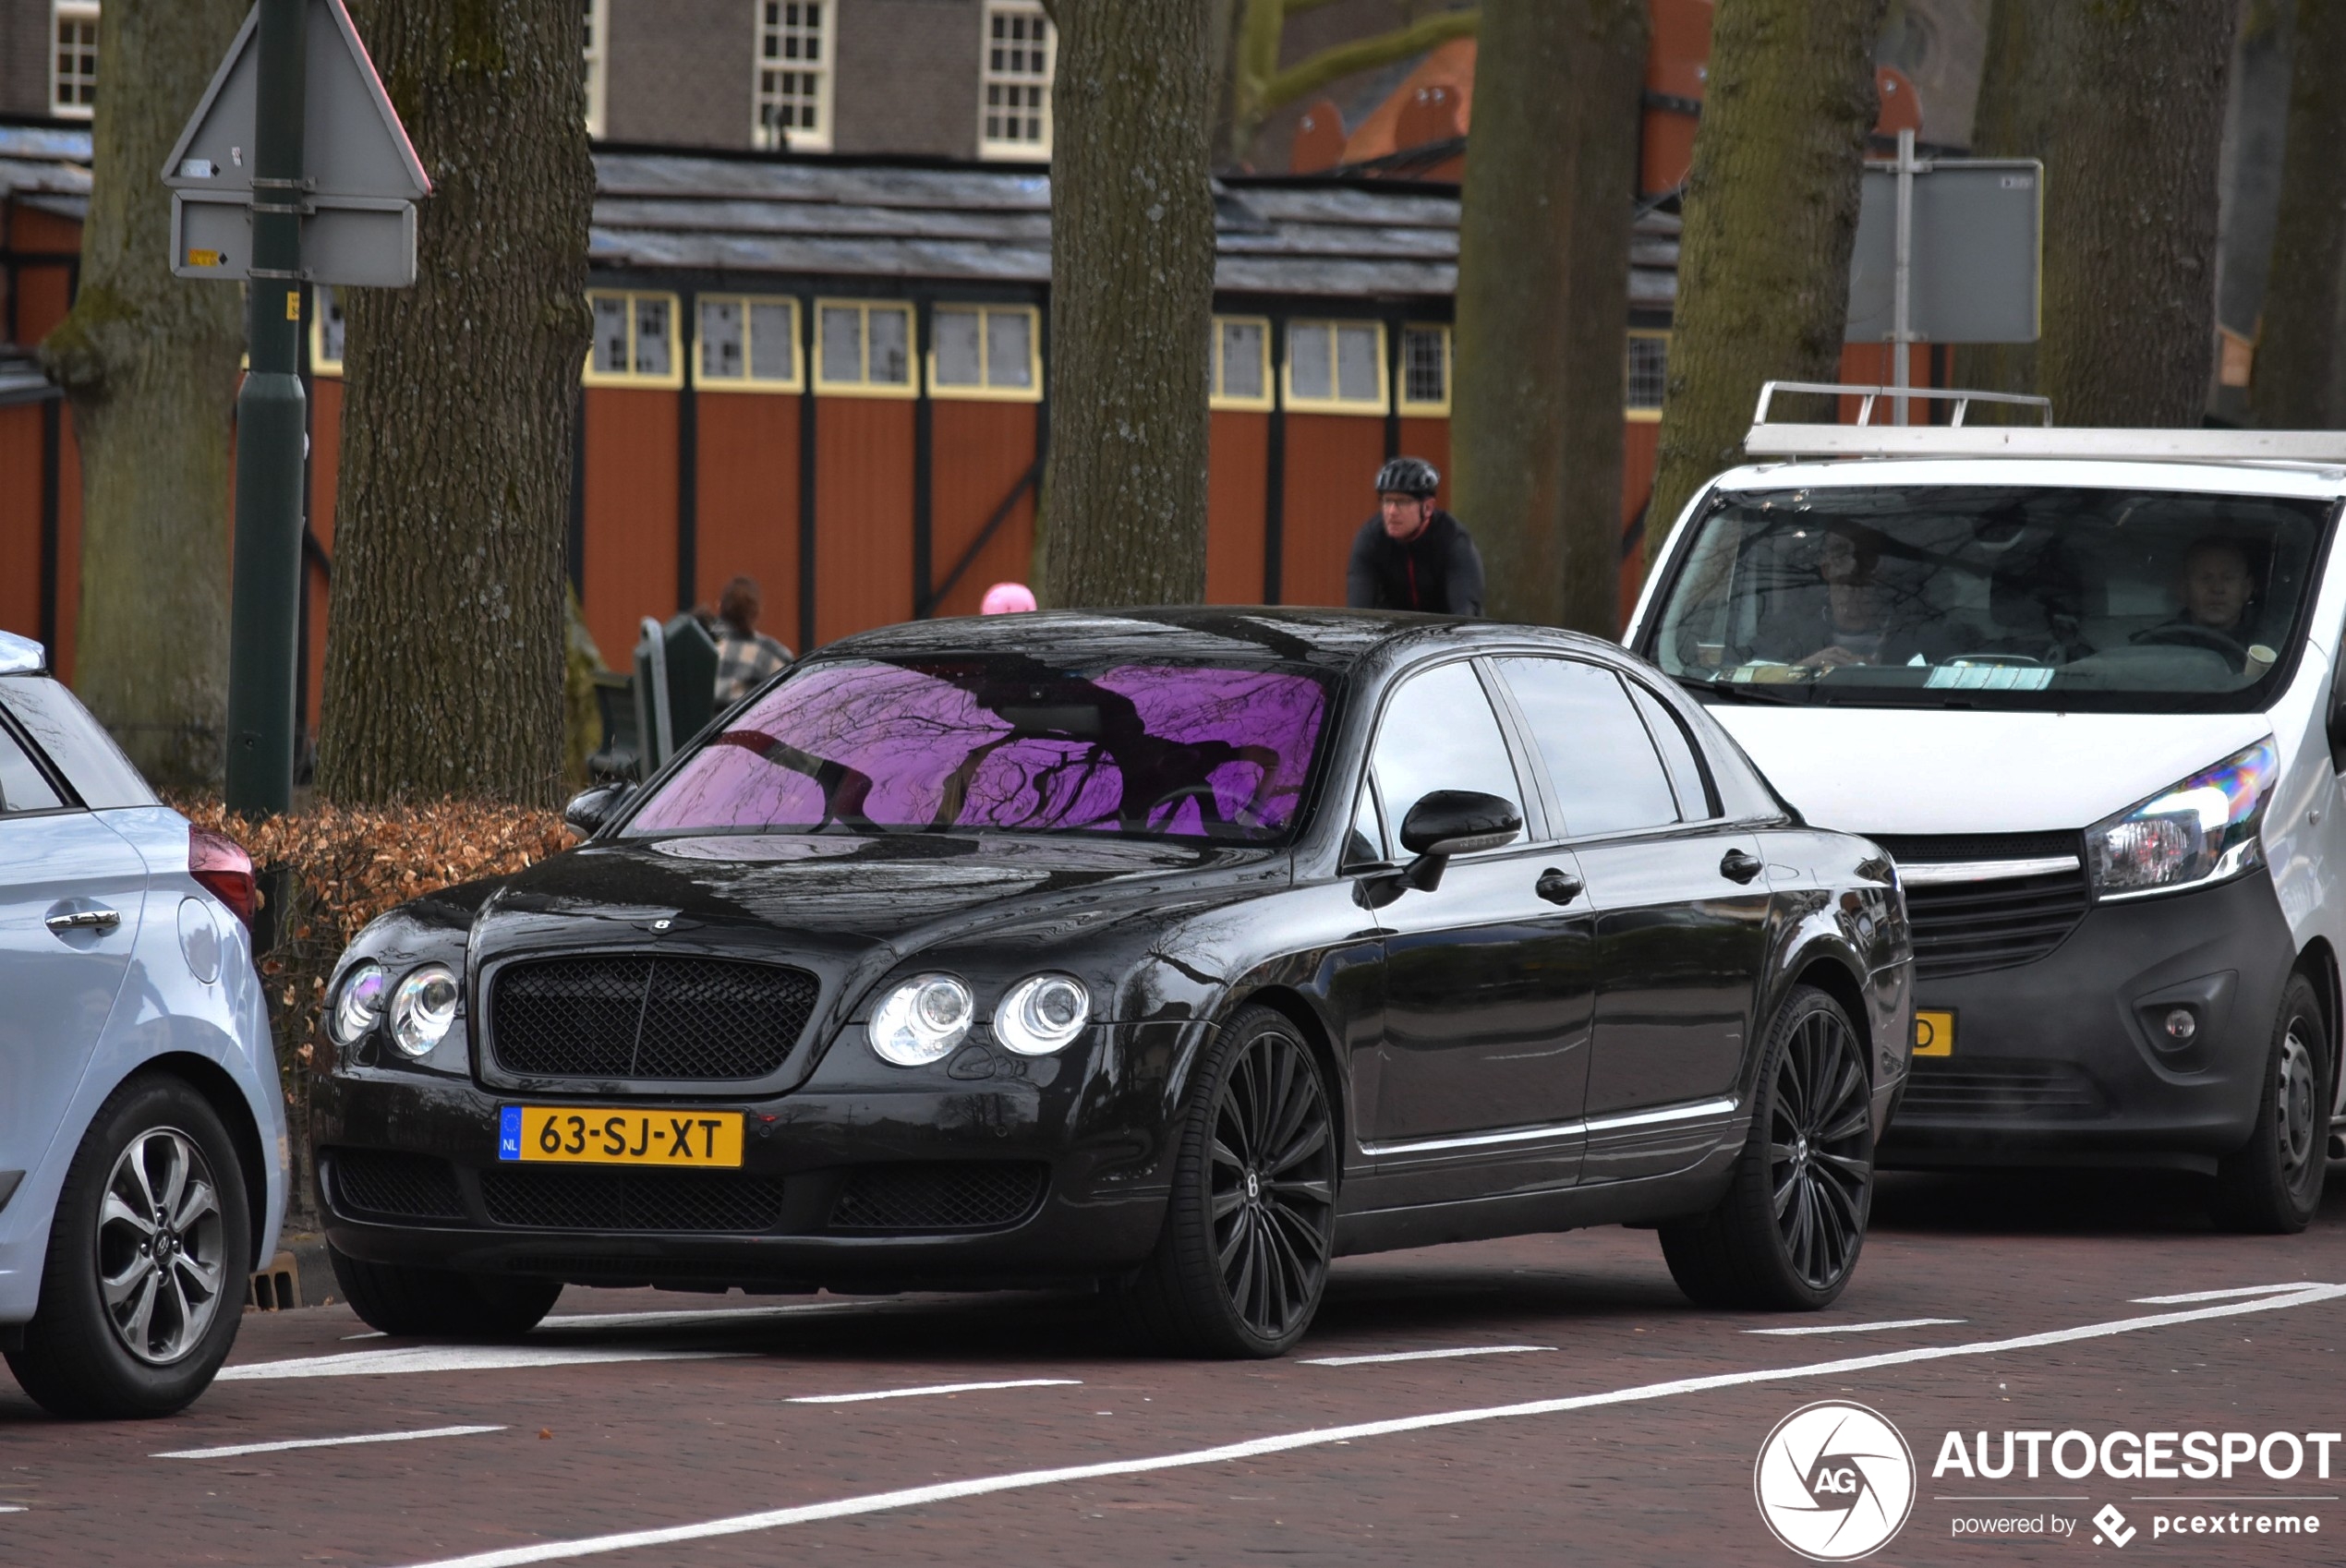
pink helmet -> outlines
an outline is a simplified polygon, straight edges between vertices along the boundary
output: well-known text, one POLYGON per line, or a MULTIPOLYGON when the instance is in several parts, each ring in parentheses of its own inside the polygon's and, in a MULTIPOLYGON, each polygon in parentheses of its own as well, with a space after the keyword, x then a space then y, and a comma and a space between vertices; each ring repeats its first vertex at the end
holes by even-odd
POLYGON ((1036 610, 1038 603, 1032 590, 1022 584, 1015 582, 1001 582, 994 585, 986 590, 982 602, 981 613, 987 615, 1036 610))

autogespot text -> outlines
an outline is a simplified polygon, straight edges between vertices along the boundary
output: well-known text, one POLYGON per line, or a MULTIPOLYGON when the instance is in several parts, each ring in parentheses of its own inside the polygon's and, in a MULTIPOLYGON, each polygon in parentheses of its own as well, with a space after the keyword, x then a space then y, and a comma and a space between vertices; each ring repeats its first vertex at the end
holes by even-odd
POLYGON ((2082 1429, 1977 1432, 1967 1445, 1965 1432, 1947 1431, 1931 1473, 1933 1478, 2004 1478, 2019 1474, 2034 1479, 2049 1465, 2052 1473, 2073 1481, 2098 1475, 2111 1479, 2229 1479, 2259 1472, 2268 1479, 2331 1478, 2333 1450, 2343 1439, 2340 1432, 2313 1432, 2110 1431, 2098 1437, 2082 1429))

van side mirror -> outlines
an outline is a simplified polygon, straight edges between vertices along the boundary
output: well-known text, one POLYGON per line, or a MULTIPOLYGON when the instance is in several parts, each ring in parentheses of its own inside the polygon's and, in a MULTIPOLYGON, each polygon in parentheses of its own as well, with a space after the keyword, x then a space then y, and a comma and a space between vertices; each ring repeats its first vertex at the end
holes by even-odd
POLYGON ((590 838, 605 824, 616 815, 619 808, 634 791, 634 784, 624 781, 611 781, 592 787, 573 796, 563 809, 563 818, 566 824, 584 838, 590 838))

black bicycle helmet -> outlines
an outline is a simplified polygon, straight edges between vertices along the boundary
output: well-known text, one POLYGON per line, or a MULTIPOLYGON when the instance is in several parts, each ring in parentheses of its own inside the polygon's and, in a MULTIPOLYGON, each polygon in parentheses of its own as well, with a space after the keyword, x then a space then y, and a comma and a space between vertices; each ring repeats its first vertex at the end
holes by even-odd
POLYGON ((1400 456, 1388 461, 1378 471, 1374 487, 1375 492, 1380 495, 1401 493, 1421 500, 1432 498, 1439 489, 1440 478, 1438 471, 1425 460, 1411 456, 1400 456))

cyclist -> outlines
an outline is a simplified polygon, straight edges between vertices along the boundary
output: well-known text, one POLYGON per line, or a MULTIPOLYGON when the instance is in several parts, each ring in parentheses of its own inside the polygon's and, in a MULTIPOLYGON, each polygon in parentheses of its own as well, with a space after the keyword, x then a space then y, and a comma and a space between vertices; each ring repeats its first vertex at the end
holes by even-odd
POLYGON ((1348 604, 1350 608, 1420 610, 1456 615, 1480 615, 1482 611, 1485 575, 1479 553, 1464 525, 1433 503, 1441 477, 1432 464, 1418 457, 1399 456, 1385 463, 1375 476, 1380 513, 1364 523, 1355 539, 1348 569, 1348 604))

